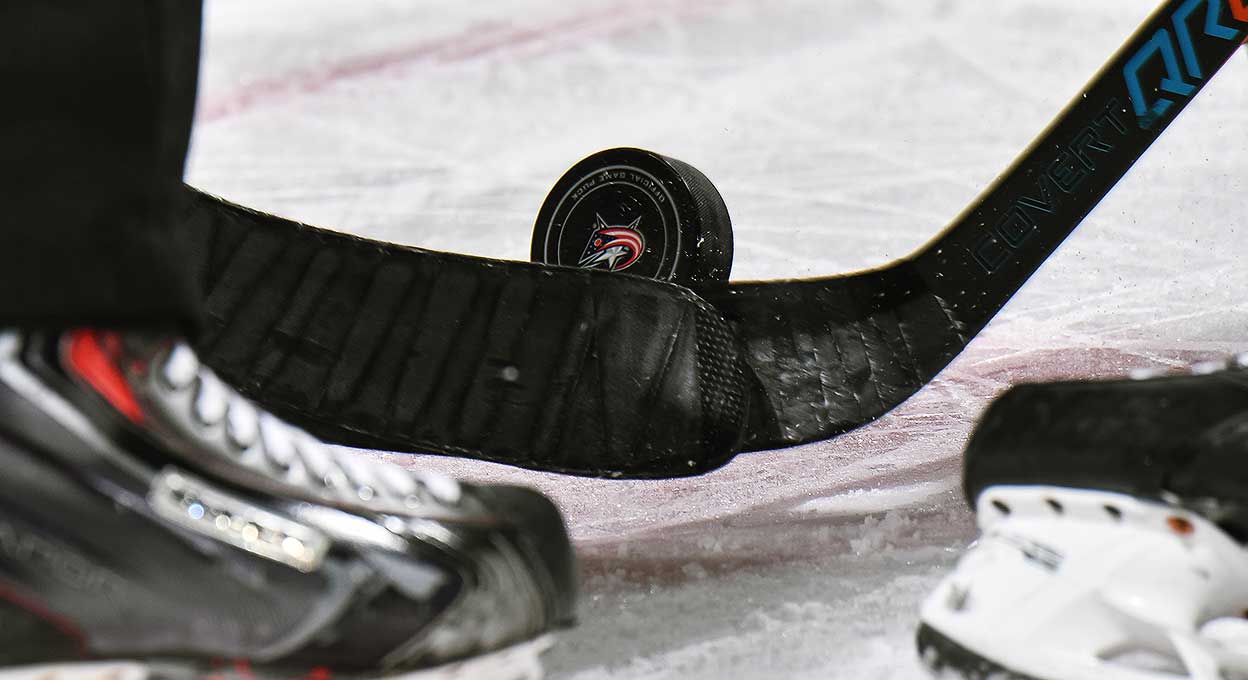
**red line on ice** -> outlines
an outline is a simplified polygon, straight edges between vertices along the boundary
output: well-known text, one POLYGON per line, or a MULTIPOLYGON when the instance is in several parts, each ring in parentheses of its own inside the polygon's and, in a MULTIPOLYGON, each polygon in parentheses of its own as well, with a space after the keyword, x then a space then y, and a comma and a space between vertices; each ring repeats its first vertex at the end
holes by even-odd
POLYGON ((226 118, 267 102, 322 90, 339 82, 421 62, 438 63, 462 62, 545 42, 559 41, 605 34, 645 24, 661 16, 690 13, 717 6, 712 0, 683 0, 679 2, 643 0, 570 15, 542 24, 526 26, 505 25, 473 26, 458 34, 429 40, 396 50, 347 59, 341 62, 255 81, 222 96, 201 102, 197 117, 199 122, 210 122, 226 118))

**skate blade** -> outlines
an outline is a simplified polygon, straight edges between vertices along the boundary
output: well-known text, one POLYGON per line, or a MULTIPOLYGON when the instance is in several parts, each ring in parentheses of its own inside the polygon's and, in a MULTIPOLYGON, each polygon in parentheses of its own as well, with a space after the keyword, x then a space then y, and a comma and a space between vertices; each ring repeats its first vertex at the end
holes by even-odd
POLYGON ((988 678, 995 680, 1042 680, 1036 677, 1016 672, 1005 667, 964 647, 926 623, 922 623, 917 634, 917 646, 920 659, 931 677, 937 680, 982 680, 988 678))
POLYGON ((0 670, 0 680, 146 680, 152 675, 146 664, 139 662, 117 661, 33 665, 0 670))
POLYGON ((553 635, 547 635, 488 654, 430 669, 395 675, 385 676, 386 680, 542 680, 544 673, 540 658, 554 643, 553 635))
MULTIPOLYGON (((328 677, 356 680, 375 678, 380 680, 542 680, 545 674, 539 657, 553 645, 553 635, 547 635, 490 653, 437 667, 408 672, 376 675, 332 674, 328 677)), ((227 679, 233 677, 229 670, 222 671, 177 666, 167 662, 102 661, 35 665, 0 670, 0 680, 192 680, 210 677, 227 679)), ((300 676, 287 673, 267 673, 262 667, 248 668, 247 680, 298 680, 300 676)))

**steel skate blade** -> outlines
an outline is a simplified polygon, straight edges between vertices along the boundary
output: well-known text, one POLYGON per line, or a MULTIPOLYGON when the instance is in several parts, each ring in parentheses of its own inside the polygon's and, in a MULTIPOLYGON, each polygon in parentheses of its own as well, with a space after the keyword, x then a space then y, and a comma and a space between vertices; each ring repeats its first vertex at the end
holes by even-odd
POLYGON ((216 680, 312 680, 319 678, 349 680, 381 679, 388 680, 542 680, 544 673, 540 658, 554 643, 554 635, 546 635, 501 650, 432 668, 404 673, 370 675, 366 674, 309 672, 305 673, 272 670, 242 662, 237 667, 209 668, 173 661, 110 661, 30 665, 0 670, 0 680, 197 680, 210 677, 216 680))
POLYGON ((0 670, 0 680, 146 680, 152 676, 149 668, 145 663, 124 661, 34 665, 0 670))
POLYGON ((545 636, 489 654, 425 671, 386 677, 393 680, 542 680, 544 672, 540 657, 554 645, 554 635, 545 636))

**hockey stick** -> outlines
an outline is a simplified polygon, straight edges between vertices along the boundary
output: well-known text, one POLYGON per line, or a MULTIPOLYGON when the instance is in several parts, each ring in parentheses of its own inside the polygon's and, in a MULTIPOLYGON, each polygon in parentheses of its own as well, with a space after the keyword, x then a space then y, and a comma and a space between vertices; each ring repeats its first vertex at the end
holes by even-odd
POLYGON ((675 285, 619 274, 489 260, 383 244, 321 231, 193 193, 188 215, 206 288, 209 328, 199 347, 213 367, 271 408, 334 441, 390 449, 437 451, 573 473, 640 477, 694 474, 722 464, 737 451, 773 448, 828 438, 875 419, 903 401, 939 372, 992 317, 1123 175, 1241 43, 1248 28, 1246 0, 1167 0, 1017 161, 939 236, 914 255, 878 269, 830 278, 704 286, 693 292, 675 285))
POLYGON ((769 408, 755 409, 776 416, 773 421, 751 430, 748 448, 771 448, 827 438, 867 422, 890 410, 935 376, 997 312, 1098 203, 1241 44, 1248 26, 1248 12, 1242 0, 1169 0, 1161 5, 1051 124, 948 228, 913 255, 874 271, 803 282, 734 284, 725 289, 699 291, 730 318, 743 338, 769 408))

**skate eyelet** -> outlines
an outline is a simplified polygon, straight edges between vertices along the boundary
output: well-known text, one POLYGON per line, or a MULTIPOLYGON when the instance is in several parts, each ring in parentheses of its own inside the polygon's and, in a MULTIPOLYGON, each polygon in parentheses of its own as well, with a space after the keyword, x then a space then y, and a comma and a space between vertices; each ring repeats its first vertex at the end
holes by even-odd
POLYGON ((1166 519, 1166 525, 1175 533, 1182 536, 1187 536, 1194 533, 1195 527, 1191 521, 1185 518, 1178 516, 1171 516, 1166 519))
POLYGON ((255 443, 254 441, 249 443, 245 442, 234 432, 234 428, 227 422, 226 428, 226 440, 231 449, 237 453, 241 453, 251 448, 255 443))
POLYGON ((190 413, 192 421, 197 425, 203 428, 207 428, 212 426, 203 415, 198 405, 203 387, 201 378, 197 374, 189 387, 192 393, 190 405, 190 413))
POLYGON ((163 365, 160 370, 155 371, 156 379, 159 386, 170 392, 177 393, 184 391, 194 385, 194 379, 186 384, 182 385, 177 385, 170 379, 163 365))
POLYGON ((164 388, 175 393, 183 391, 196 385, 198 378, 198 362, 192 358, 188 361, 191 350, 180 343, 175 343, 168 351, 164 359, 157 368, 152 371, 155 375, 159 385, 164 388), (178 377, 184 379, 180 382, 175 380, 171 373, 176 369, 174 364, 179 361, 187 365, 183 367, 188 375, 178 377))
POLYGON ((995 499, 991 501, 991 505, 1003 515, 1009 515, 1011 511, 1010 507, 1005 503, 999 499, 995 499))
POLYGON ((1050 498, 1045 500, 1046 503, 1055 513, 1060 515, 1064 513, 1064 506, 1058 501, 1054 499, 1050 498))

